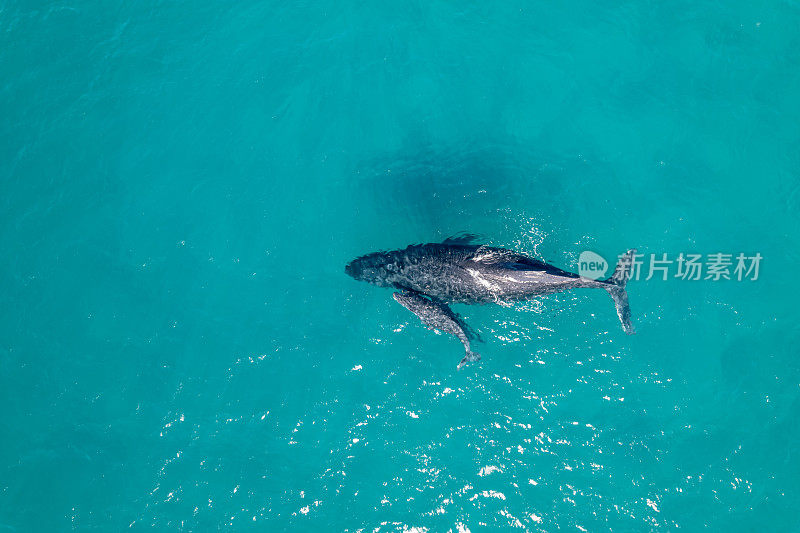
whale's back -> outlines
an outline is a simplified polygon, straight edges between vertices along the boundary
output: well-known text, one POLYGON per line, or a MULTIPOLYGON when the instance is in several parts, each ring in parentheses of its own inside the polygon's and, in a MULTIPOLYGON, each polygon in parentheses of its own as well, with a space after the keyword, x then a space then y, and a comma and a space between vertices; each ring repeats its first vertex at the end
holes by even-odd
POLYGON ((566 283, 573 282, 579 276, 511 250, 480 245, 432 243, 411 246, 404 250, 402 259, 403 267, 394 284, 398 287, 410 289, 450 302, 477 303, 519 299, 560 289, 566 283))

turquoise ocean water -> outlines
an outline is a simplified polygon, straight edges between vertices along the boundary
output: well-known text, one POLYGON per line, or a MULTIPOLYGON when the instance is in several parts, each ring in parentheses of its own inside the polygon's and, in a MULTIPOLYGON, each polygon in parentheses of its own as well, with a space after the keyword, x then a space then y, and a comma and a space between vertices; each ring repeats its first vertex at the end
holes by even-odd
POLYGON ((800 8, 796 2, 432 2, 370 3, 0 1, 0 430, 0 531, 467 531, 513 528, 534 531, 787 531, 800 529, 800 361, 796 279, 800 260, 800 8), (358 254, 444 238, 459 231, 479 232, 487 243, 521 250, 573 271, 587 248, 610 258, 633 246, 643 253, 762 253, 758 281, 637 280, 628 285, 637 335, 623 335, 609 297, 600 291, 567 293, 513 306, 454 306, 484 338, 481 362, 456 371, 462 349, 454 338, 429 332, 384 290, 347 278, 342 267, 358 254))

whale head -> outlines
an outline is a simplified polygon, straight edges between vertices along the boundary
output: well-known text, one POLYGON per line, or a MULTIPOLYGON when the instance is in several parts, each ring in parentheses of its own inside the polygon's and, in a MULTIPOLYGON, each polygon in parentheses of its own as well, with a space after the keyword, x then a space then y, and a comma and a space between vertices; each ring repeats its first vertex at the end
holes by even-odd
POLYGON ((375 252, 357 258, 349 262, 345 267, 345 273, 357 280, 364 281, 378 286, 387 287, 393 285, 393 279, 398 270, 398 266, 394 257, 390 254, 383 252, 375 252))

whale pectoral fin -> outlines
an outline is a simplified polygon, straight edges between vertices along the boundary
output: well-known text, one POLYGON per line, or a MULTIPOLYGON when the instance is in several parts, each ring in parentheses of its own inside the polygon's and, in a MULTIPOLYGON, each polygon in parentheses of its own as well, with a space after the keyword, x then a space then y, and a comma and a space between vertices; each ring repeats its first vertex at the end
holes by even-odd
POLYGON ((473 329, 470 325, 466 323, 460 315, 456 314, 456 320, 459 325, 462 329, 469 340, 476 340, 483 343, 483 340, 476 330, 473 329))

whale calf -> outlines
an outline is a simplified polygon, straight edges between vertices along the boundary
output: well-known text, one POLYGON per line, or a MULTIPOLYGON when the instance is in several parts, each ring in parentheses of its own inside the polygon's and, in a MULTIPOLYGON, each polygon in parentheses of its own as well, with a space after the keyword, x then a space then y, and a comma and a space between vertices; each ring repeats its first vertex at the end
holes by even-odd
POLYGON ((467 353, 458 365, 459 370, 467 362, 480 360, 480 354, 472 351, 470 345, 470 339, 479 338, 464 321, 447 306, 443 304, 412 291, 394 292, 392 297, 398 302, 420 318, 421 322, 431 329, 435 329, 456 336, 462 343, 467 353))
POLYGON ((354 259, 345 266, 345 272, 353 278, 378 286, 399 289, 394 295, 395 300, 415 314, 426 326, 457 336, 464 346, 467 354, 460 362, 458 368, 468 361, 478 360, 480 356, 471 352, 469 340, 476 336, 462 319, 448 307, 452 303, 473 304, 496 303, 504 304, 577 288, 599 288, 608 292, 613 299, 623 330, 630 335, 634 333, 626 288, 636 250, 632 249, 622 255, 612 276, 605 280, 588 279, 511 250, 474 243, 474 234, 448 238, 440 243, 416 244, 401 250, 375 252, 354 259))

